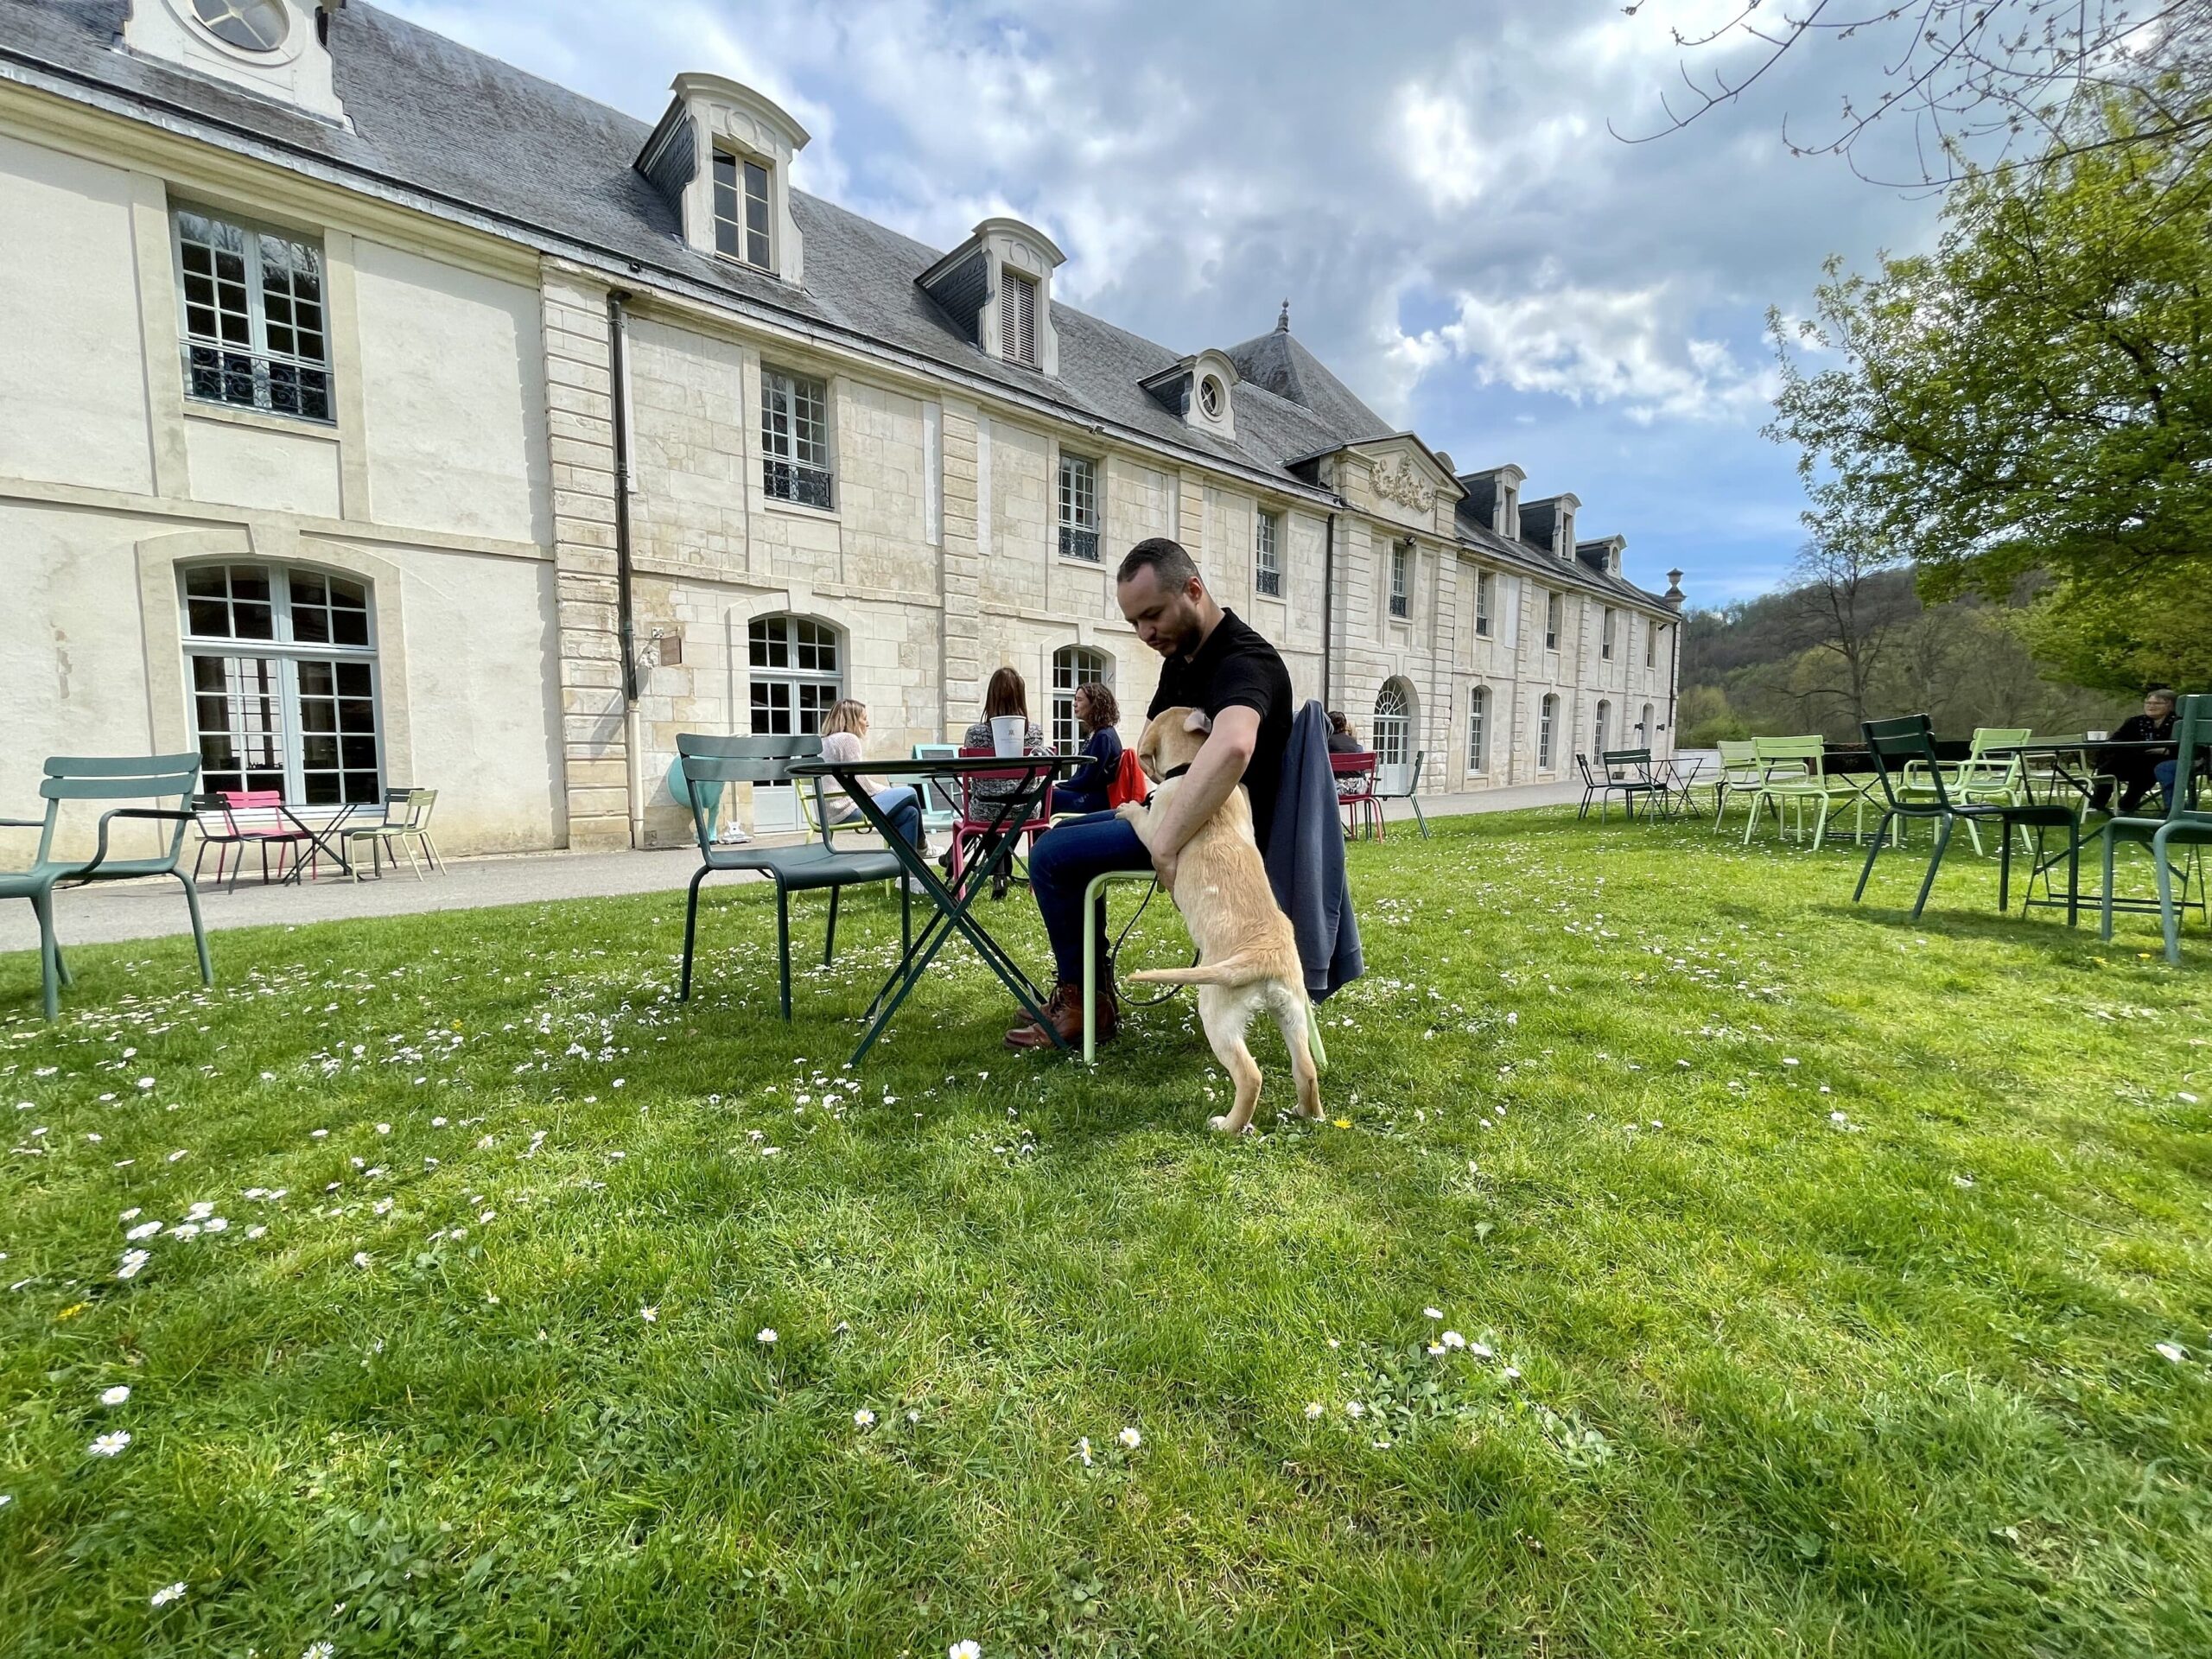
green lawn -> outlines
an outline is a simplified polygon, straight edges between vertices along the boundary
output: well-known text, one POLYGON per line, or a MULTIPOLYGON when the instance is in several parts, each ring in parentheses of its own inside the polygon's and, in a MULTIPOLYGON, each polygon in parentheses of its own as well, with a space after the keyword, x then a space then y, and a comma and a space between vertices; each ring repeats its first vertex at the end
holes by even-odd
MULTIPOLYGON (((772 915, 760 889, 725 889, 704 918, 700 995, 673 1001, 680 895, 217 936, 212 994, 179 939, 84 950, 58 1026, 37 1020, 33 960, 0 957, 0 1650, 13 1655, 591 1654, 1059 1655, 2202 1655, 2212 1603, 2212 942, 2193 926, 2175 970, 2139 917, 2115 940, 1993 914, 1995 868, 1960 849, 1919 925, 1903 916, 1920 861, 1900 857, 1850 909, 1853 857, 1546 812, 1459 820, 1352 854, 1370 976, 1325 1008, 1330 1125, 1279 1124, 1288 1069, 1270 1034, 1262 1135, 1230 1143, 1203 1128, 1226 1093, 1184 1000, 1141 1013, 1097 1071, 1000 1050, 1009 1006, 963 949, 855 1076, 840 1070, 897 931, 886 899, 857 899, 836 969, 801 975, 793 1025, 775 1019, 772 915)), ((1019 896, 993 912, 1033 962, 1042 938, 1019 896)), ((1179 935, 1157 914, 1139 928, 1159 960, 1179 935)), ((819 951, 820 898, 795 927, 819 951)))

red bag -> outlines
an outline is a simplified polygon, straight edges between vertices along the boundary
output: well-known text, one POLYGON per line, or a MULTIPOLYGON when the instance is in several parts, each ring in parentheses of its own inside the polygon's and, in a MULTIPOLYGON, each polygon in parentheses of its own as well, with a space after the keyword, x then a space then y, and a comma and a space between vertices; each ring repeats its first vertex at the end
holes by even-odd
POLYGON ((1134 751, 1125 748, 1122 752, 1116 772, 1107 789, 1106 798, 1109 809, 1114 809, 1131 802, 1142 803, 1148 798, 1151 786, 1134 751))

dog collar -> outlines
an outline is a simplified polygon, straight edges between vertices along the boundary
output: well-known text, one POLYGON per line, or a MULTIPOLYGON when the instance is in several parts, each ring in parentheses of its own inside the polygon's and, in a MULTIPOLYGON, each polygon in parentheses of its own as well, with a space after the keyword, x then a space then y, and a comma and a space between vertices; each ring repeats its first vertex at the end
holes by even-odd
POLYGON ((1190 765, 1186 763, 1173 768, 1164 773, 1160 780, 1163 784, 1180 777, 1190 771, 1190 765))

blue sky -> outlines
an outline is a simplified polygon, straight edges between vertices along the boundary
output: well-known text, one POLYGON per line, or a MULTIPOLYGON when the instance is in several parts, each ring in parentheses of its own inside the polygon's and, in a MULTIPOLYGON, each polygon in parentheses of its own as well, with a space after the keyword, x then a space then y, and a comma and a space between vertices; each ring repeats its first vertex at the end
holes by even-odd
MULTIPOLYGON (((908 0, 669 0, 648 8, 587 0, 383 0, 414 20, 651 121, 678 71, 710 70, 753 84, 788 107, 814 135, 795 168, 799 185, 944 248, 988 213, 1011 212, 1047 230, 1067 254, 1058 296, 1184 352, 1230 344, 1268 328, 1287 296, 1295 333, 1370 404, 1471 468, 1514 461, 1528 471, 1529 495, 1574 491, 1585 535, 1625 534, 1629 575, 1654 588, 1678 564, 1694 603, 1717 604, 1774 587, 1802 537, 1794 455, 1758 435, 1774 386, 1765 313, 1803 314, 1829 253, 1858 266, 1931 238, 1936 204, 1857 180, 1840 162, 1791 157, 1781 126, 1810 131, 1875 76, 1834 46, 1789 60, 1745 103, 1652 143, 1625 144, 1606 130, 1650 131, 1683 57, 1672 41, 1735 15, 1741 0, 1650 0, 1631 18, 1616 0, 1466 0, 1357 8, 1294 0, 1249 7, 1159 0, 976 5, 908 0)), ((1747 39, 1701 54, 1703 66, 1745 65, 1758 48, 1747 39)))

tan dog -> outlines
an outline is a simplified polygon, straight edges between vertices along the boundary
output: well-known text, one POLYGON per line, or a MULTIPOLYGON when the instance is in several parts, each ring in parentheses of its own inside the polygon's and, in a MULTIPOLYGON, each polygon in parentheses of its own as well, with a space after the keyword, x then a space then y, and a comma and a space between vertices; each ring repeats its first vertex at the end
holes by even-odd
MULTIPOLYGON (((1199 952, 1200 964, 1190 969, 1140 971, 1128 976, 1133 981, 1197 985, 1199 1017, 1214 1052, 1230 1075, 1236 1096, 1230 1113, 1210 1119, 1211 1128, 1236 1134, 1249 1128, 1261 1090, 1261 1071, 1244 1040, 1249 1021, 1263 1008, 1273 1015, 1290 1052, 1298 1094, 1298 1114, 1311 1120, 1322 1117, 1318 1071, 1309 1039, 1312 1014, 1292 924, 1276 903, 1257 848, 1249 798, 1239 787, 1180 849, 1173 898, 1199 952)), ((1201 711, 1180 707, 1166 710, 1147 722, 1136 752, 1146 775, 1159 785, 1149 806, 1129 803, 1117 810, 1149 848, 1153 817, 1180 785, 1166 775, 1196 759, 1211 722, 1201 711)))

